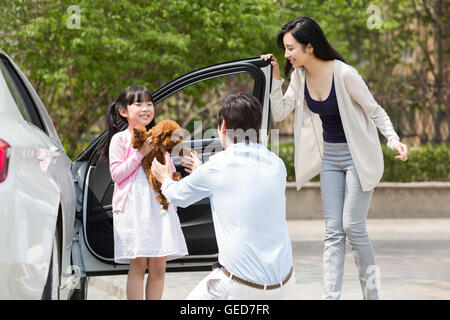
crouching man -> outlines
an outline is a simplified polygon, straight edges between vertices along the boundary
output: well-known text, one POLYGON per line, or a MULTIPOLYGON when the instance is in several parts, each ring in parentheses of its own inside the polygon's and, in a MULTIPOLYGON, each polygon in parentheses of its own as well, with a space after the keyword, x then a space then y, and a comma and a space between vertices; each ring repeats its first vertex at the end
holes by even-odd
POLYGON ((276 155, 258 143, 262 114, 262 107, 258 100, 250 94, 241 93, 237 95, 229 95, 224 101, 218 113, 218 134, 224 150, 210 157, 203 165, 196 155, 184 159, 185 165, 193 173, 177 182, 171 179, 172 173, 169 162, 164 166, 155 159, 152 165, 152 173, 162 184, 162 192, 169 202, 177 206, 186 207, 206 197, 210 197, 211 209, 219 252, 219 262, 216 268, 195 287, 186 299, 284 299, 293 290, 295 283, 295 275, 292 265, 292 250, 287 228, 285 194, 287 171, 282 160, 276 155))

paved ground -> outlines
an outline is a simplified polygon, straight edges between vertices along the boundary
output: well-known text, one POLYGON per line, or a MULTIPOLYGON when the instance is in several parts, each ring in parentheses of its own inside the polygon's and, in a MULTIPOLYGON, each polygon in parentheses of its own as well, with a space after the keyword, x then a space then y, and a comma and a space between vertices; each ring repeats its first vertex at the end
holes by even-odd
MULTIPOLYGON (((416 300, 429 299, 450 299, 450 219, 369 219, 367 226, 375 252, 376 263, 380 270, 381 278, 380 299, 412 299, 416 300)), ((296 287, 289 299, 321 299, 322 287, 322 255, 324 228, 324 220, 288 220, 289 230, 293 246, 294 266, 297 277, 296 287)), ((89 283, 88 299, 126 299, 126 276, 90 278, 89 283)), ((181 273, 167 273, 163 299, 184 299, 190 291, 208 272, 185 272, 181 273)), ((362 299, 361 291, 354 260, 349 246, 347 245, 342 299, 362 299)))

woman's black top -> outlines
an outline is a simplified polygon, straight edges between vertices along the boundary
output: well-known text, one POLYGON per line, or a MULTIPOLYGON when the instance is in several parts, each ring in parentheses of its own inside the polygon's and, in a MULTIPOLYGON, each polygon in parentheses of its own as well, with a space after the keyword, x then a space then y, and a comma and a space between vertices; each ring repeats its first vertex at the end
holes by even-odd
POLYGON ((322 121, 323 133, 323 137, 324 141, 331 143, 338 143, 347 142, 344 131, 341 119, 339 112, 335 89, 334 80, 333 76, 332 87, 330 93, 327 99, 323 101, 317 101, 312 99, 310 95, 305 80, 305 95, 307 104, 310 110, 315 113, 319 114, 322 121))

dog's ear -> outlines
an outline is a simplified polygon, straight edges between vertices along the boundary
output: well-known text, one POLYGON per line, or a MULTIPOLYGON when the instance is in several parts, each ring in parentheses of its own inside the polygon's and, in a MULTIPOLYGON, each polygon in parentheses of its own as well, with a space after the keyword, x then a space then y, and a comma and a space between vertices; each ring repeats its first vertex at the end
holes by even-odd
POLYGON ((148 134, 151 138, 153 145, 158 145, 158 136, 156 131, 156 127, 153 127, 153 128, 149 130, 148 134))
POLYGON ((170 124, 167 124, 163 126, 162 129, 162 135, 168 136, 166 135, 170 134, 171 130, 171 128, 170 124))
POLYGON ((168 125, 163 128, 163 133, 162 135, 164 136, 164 140, 169 140, 166 142, 170 142, 172 138, 173 129, 172 126, 168 125))

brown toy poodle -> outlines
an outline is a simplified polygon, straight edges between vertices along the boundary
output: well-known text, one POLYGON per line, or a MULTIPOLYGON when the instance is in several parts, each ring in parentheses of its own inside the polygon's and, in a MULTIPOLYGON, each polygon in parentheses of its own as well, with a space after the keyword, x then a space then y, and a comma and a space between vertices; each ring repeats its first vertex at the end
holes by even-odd
MULTIPOLYGON (((133 129, 132 146, 134 148, 140 148, 149 136, 152 138, 152 142, 154 147, 153 150, 142 159, 142 166, 152 188, 158 195, 156 198, 166 211, 169 204, 167 200, 161 192, 161 184, 152 174, 151 167, 153 159, 156 157, 160 163, 165 164, 165 152, 171 153, 175 146, 182 142, 183 136, 180 134, 172 134, 181 127, 175 122, 171 120, 163 120, 147 132, 144 126, 138 126, 133 129)), ((175 171, 172 176, 172 180, 179 181, 181 178, 181 174, 175 171)), ((182 156, 184 153, 182 149, 182 156)))

